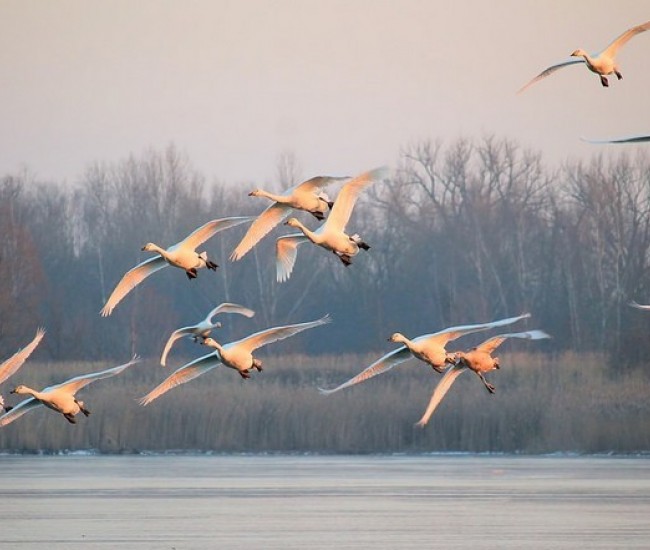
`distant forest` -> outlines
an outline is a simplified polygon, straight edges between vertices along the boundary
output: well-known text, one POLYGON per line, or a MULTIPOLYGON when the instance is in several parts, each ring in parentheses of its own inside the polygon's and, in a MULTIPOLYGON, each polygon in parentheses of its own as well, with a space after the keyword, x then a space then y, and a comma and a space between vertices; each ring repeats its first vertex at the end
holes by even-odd
MULTIPOLYGON (((281 225, 238 263, 227 259, 248 226, 242 226, 217 234, 202 247, 220 266, 216 273, 202 270, 193 282, 177 269, 166 269, 150 277, 120 303, 111 317, 101 318, 98 312, 123 273, 150 255, 140 248, 149 241, 168 247, 211 218, 259 214, 269 201, 247 196, 256 186, 278 191, 311 176, 347 174, 301 174, 292 155, 283 156, 269 181, 234 184, 207 181, 174 146, 113 162, 91 164, 77 183, 37 181, 26 173, 0 177, 0 359, 8 356, 31 339, 37 326, 45 326, 48 335, 33 357, 41 360, 124 361, 134 353, 155 358, 172 330, 198 321, 216 304, 231 300, 256 310, 254 319, 223 315, 219 338, 226 342, 269 326, 313 320, 329 312, 335 321, 326 328, 292 339, 278 348, 292 353, 323 354, 361 353, 386 350, 386 338, 396 330, 412 337, 458 324, 481 322, 531 311, 526 328, 544 328, 554 339, 533 346, 547 352, 601 352, 616 369, 645 366, 650 347, 650 315, 625 305, 631 299, 650 302, 650 166, 648 154, 595 156, 586 162, 568 162, 558 168, 545 166, 539 153, 524 150, 508 140, 489 137, 448 143, 421 141, 403 149, 389 179, 372 185, 360 198, 347 229, 362 235, 372 248, 359 254, 348 268, 320 248, 303 245, 291 280, 279 285, 275 279, 275 237, 293 231, 281 225)), ((191 342, 178 345, 182 353, 197 355, 191 342)), ((521 350, 533 347, 522 342, 506 345, 521 350)), ((316 220, 304 214, 305 224, 315 228, 316 220)), ((334 197, 338 188, 327 189, 334 197)))
MULTIPOLYGON (((103 451, 166 450, 365 452, 396 451, 636 451, 650 448, 647 356, 650 351, 650 314, 627 306, 629 299, 650 303, 650 166, 648 154, 614 153, 552 168, 544 165, 540 154, 522 150, 510 141, 491 137, 447 143, 419 142, 403 149, 389 179, 371 185, 360 197, 348 226, 373 247, 347 267, 319 247, 302 245, 291 280, 279 285, 275 279, 275 237, 292 231, 281 225, 238 263, 227 258, 247 229, 245 225, 217 234, 202 247, 220 266, 215 273, 203 269, 192 282, 178 269, 165 269, 151 276, 125 297, 109 318, 98 313, 124 272, 151 255, 140 248, 149 241, 168 247, 211 218, 259 214, 269 202, 246 195, 257 186, 277 191, 313 176, 346 174, 301 174, 296 159, 289 154, 278 159, 277 174, 267 182, 209 183, 174 146, 110 163, 96 163, 74 184, 38 181, 27 173, 5 175, 0 180, 0 362, 30 341, 39 325, 48 330, 45 339, 24 367, 0 390, 12 405, 19 401, 6 393, 20 381, 38 388, 126 361, 135 353, 146 360, 124 374, 82 391, 92 415, 75 426, 49 411, 33 412, 2 430, 2 448, 21 450, 95 448, 103 451), (533 316, 511 330, 539 328, 553 335, 551 341, 508 341, 499 350, 502 368, 487 377, 497 385, 497 395, 490 396, 471 373, 459 378, 425 430, 414 429, 440 376, 415 359, 369 382, 325 398, 315 388, 339 384, 394 347, 386 338, 398 330, 411 338, 455 325, 488 321, 529 311, 533 316), (252 319, 225 313, 214 338, 226 343, 267 327, 314 320, 329 312, 334 321, 257 352, 267 368, 245 382, 232 370, 218 369, 171 392, 144 409, 135 402, 170 373, 157 364, 163 346, 172 330, 196 322, 220 302, 236 302, 257 311, 252 319)), ((170 354, 171 370, 208 351, 188 340, 179 341, 170 354)), ((452 349, 471 347, 483 339, 480 333, 453 342, 452 349)), ((299 215, 310 228, 318 223, 310 215, 299 215)))

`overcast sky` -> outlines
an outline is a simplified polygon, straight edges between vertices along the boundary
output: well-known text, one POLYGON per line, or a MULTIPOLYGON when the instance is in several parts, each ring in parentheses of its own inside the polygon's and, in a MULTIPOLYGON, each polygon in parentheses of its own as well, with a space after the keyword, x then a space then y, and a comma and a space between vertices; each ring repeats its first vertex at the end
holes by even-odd
POLYGON ((565 59, 576 47, 597 52, 626 29, 650 19, 650 2, 643 0, 529 0, 233 0, 0 0, 0 176, 26 167, 38 178, 75 183, 92 161, 115 161, 174 143, 207 178, 235 183, 268 182, 275 176, 279 154, 289 151, 296 155, 304 176, 354 174, 382 164, 394 165, 403 146, 422 139, 452 139, 492 134, 513 139, 525 147, 541 151, 549 165, 607 149, 579 141, 580 135, 596 138, 650 132, 650 32, 635 36, 618 54, 624 80, 610 79, 610 89, 601 88, 598 77, 579 65, 562 69, 518 96, 517 89, 549 64, 565 59))

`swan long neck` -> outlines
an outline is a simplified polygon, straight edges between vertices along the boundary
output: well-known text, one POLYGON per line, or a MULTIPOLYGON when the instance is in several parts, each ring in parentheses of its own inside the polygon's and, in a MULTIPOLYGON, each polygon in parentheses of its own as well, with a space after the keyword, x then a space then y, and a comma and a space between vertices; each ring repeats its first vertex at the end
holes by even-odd
POLYGON ((288 202, 288 197, 282 195, 278 195, 261 189, 257 191, 257 195, 260 196, 264 197, 276 202, 280 203, 284 203, 288 202))
POLYGON ((303 234, 313 242, 315 242, 318 240, 315 232, 312 231, 302 224, 300 221, 296 220, 295 225, 303 234))
POLYGON ((23 385, 19 394, 26 395, 30 395, 35 398, 39 399, 42 393, 38 391, 23 385))
POLYGON ((147 248, 148 251, 155 252, 159 254, 165 258, 167 257, 167 250, 153 243, 149 243, 148 247, 147 248))

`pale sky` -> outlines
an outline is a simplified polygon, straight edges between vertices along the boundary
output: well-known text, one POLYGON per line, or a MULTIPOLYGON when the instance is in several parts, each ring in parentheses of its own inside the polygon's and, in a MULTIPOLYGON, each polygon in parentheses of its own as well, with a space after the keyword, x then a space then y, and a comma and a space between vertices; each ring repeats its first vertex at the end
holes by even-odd
POLYGON ((553 166, 568 158, 584 158, 598 151, 619 151, 628 146, 598 146, 580 142, 580 136, 597 138, 650 132, 650 31, 634 37, 618 54, 624 79, 605 90, 584 65, 564 68, 517 97, 516 90, 548 65, 564 59, 578 46, 595 53, 630 27, 650 19, 649 0, 491 0, 175 0, 0 0, 0 176, 26 168, 38 178, 75 183, 93 161, 114 162, 174 143, 207 178, 234 183, 268 182, 276 175, 278 157, 289 150, 297 157, 303 176, 355 174, 380 165, 395 165, 402 147, 422 139, 451 141, 459 137, 479 138, 489 134, 510 138, 527 148, 541 151, 547 164, 553 166))

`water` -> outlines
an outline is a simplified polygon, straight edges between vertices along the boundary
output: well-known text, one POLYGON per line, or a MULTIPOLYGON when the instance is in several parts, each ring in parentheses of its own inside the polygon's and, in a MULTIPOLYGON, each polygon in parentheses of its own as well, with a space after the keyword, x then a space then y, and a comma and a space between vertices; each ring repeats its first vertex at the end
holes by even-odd
POLYGON ((0 549, 12 549, 237 549, 425 549, 577 549, 650 548, 650 458, 463 456, 435 456, 65 456, 58 457, 0 456, 0 549))

